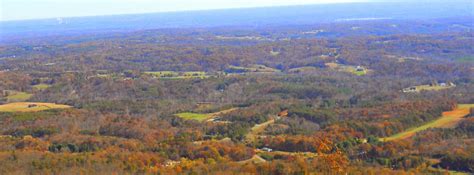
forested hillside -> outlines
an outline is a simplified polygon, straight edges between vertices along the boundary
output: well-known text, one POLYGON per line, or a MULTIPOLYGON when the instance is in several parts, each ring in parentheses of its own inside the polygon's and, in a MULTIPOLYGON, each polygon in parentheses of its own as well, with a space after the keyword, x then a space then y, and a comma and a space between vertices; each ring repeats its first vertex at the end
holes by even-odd
POLYGON ((0 174, 221 174, 225 173, 268 174, 398 174, 408 173, 421 174, 474 173, 474 60, 472 18, 443 19, 424 20, 381 20, 280 26, 276 27, 233 27, 160 29, 47 37, 33 37, 2 44, 0 50, 0 174))

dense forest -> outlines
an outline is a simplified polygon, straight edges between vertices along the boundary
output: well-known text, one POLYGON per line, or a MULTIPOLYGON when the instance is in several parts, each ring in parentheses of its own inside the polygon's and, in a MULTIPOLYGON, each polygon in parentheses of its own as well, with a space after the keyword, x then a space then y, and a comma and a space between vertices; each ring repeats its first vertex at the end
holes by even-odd
POLYGON ((440 19, 423 21, 407 21, 385 20, 331 23, 326 24, 260 27, 162 29, 100 34, 89 34, 43 38, 35 37, 0 45, 0 174, 224 174, 313 174, 397 174, 410 173, 421 174, 474 173, 474 39, 471 19, 440 19))

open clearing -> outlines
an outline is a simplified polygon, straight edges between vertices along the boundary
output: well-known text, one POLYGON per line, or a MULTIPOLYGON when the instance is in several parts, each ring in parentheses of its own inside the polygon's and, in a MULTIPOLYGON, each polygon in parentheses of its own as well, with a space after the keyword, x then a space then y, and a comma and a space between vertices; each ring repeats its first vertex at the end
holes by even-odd
POLYGON ((25 101, 29 99, 34 94, 29 94, 29 93, 13 91, 9 91, 9 95, 7 96, 6 97, 9 102, 14 102, 25 101))
POLYGON ((293 73, 297 73, 312 72, 318 70, 318 68, 309 66, 305 66, 303 67, 293 68, 288 70, 288 72, 293 73))
POLYGON ((382 141, 388 141, 404 139, 408 138, 414 135, 418 132, 425 130, 429 128, 449 128, 454 127, 466 116, 470 113, 470 108, 474 108, 474 104, 460 104, 457 108, 451 111, 443 112, 442 117, 436 120, 415 128, 409 129, 406 131, 385 138, 381 138, 382 141))
POLYGON ((421 85, 419 86, 415 86, 418 92, 421 91, 425 90, 428 91, 436 91, 452 88, 455 86, 435 86, 425 85, 421 85))
POLYGON ((276 156, 276 155, 293 156, 298 156, 308 158, 314 158, 318 156, 318 154, 313 152, 294 152, 278 151, 274 151, 268 152, 257 149, 258 150, 254 150, 259 154, 264 154, 276 156))
POLYGON ((343 72, 346 72, 351 73, 355 75, 361 76, 365 75, 371 71, 371 70, 368 69, 360 66, 356 66, 344 65, 336 63, 326 63, 325 65, 331 69, 343 72))
POLYGON ((197 78, 204 79, 210 77, 206 72, 201 72, 197 71, 191 72, 184 72, 166 71, 157 71, 153 72, 145 72, 145 74, 151 75, 157 78, 166 79, 192 79, 197 78))
POLYGON ((274 68, 268 67, 264 65, 251 65, 247 67, 237 66, 229 66, 229 67, 226 71, 226 73, 271 73, 280 72, 280 70, 274 68))
POLYGON ((219 35, 215 37, 216 39, 223 40, 268 40, 268 39, 258 36, 219 36, 219 35))
POLYGON ((65 105, 56 104, 52 103, 46 103, 26 102, 18 102, 16 103, 12 103, 1 105, 0 106, 0 112, 34 112, 52 109, 60 109, 71 108, 71 106, 65 105))
POLYGON ((39 91, 44 90, 50 87, 50 85, 46 84, 37 84, 39 85, 34 85, 33 88, 37 90, 41 90, 39 91))
POLYGON ((175 114, 177 116, 186 120, 193 120, 204 121, 208 121, 221 115, 224 114, 231 112, 240 108, 229 108, 231 109, 223 110, 218 112, 212 113, 203 114, 187 112, 175 114))
POLYGON ((177 116, 186 120, 195 120, 202 121, 206 119, 207 119, 208 115, 209 114, 202 114, 196 113, 186 112, 184 113, 180 113, 176 114, 177 116))
POLYGON ((252 127, 250 132, 245 136, 245 140, 249 143, 256 141, 258 135, 264 131, 266 127, 270 125, 271 124, 275 123, 275 119, 271 119, 263 123, 259 124, 256 125, 252 127))
POLYGON ((258 164, 256 163, 263 163, 267 161, 258 155, 256 153, 253 157, 247 160, 244 160, 237 163, 241 164, 254 163, 258 164))

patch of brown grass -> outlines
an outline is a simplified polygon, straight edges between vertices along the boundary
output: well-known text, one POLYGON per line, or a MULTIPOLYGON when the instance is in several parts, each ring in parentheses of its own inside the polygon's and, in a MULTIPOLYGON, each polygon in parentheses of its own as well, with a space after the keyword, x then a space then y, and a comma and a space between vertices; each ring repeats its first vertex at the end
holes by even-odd
POLYGON ((15 102, 17 103, 12 103, 1 105, 0 106, 0 112, 36 112, 51 109, 60 109, 71 108, 71 106, 58 104, 52 103, 46 103, 28 102, 15 102))

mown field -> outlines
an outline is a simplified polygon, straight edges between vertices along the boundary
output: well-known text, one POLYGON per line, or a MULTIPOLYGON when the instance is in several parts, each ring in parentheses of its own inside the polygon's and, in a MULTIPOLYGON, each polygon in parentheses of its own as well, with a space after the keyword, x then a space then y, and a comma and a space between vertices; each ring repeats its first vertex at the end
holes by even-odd
POLYGON ((447 128, 454 127, 466 116, 470 113, 470 108, 474 108, 474 104, 459 104, 457 108, 451 111, 449 111, 443 112, 442 116, 438 119, 434 121, 428 123, 411 129, 409 129, 403 132, 384 138, 380 139, 383 141, 388 141, 404 139, 411 137, 417 133, 418 132, 431 128, 447 128))
POLYGON ((416 91, 418 92, 423 91, 436 91, 452 88, 455 86, 435 86, 425 85, 421 85, 419 86, 414 86, 416 87, 416 91))
POLYGON ((251 65, 247 67, 239 66, 229 66, 229 68, 224 72, 231 73, 267 73, 280 72, 280 70, 274 68, 268 67, 264 65, 251 65))
POLYGON ((219 116, 220 115, 231 112, 238 109, 239 108, 229 108, 231 109, 223 110, 218 112, 212 113, 200 113, 186 112, 175 114, 177 116, 186 120, 190 120, 205 121, 219 116))
POLYGON ((187 112, 183 112, 185 113, 180 113, 176 114, 177 116, 186 120, 195 120, 202 121, 206 120, 209 116, 209 114, 203 114, 187 112))
POLYGON ((346 72, 351 73, 358 76, 362 76, 367 74, 367 73, 371 71, 366 68, 362 68, 364 69, 361 71, 357 70, 357 68, 356 66, 344 65, 336 63, 326 63, 325 65, 329 67, 331 69, 343 72, 346 72))
POLYGON ((50 87, 50 85, 46 84, 37 84, 39 85, 34 85, 33 88, 37 90, 44 90, 50 87))
POLYGON ((210 77, 206 72, 195 71, 185 72, 166 71, 148 71, 150 72, 145 72, 145 74, 153 76, 158 78, 165 79, 191 79, 198 78, 202 79, 210 77))
POLYGON ((0 112, 34 112, 47 110, 52 109, 62 109, 71 108, 71 106, 58 104, 50 103, 46 103, 26 102, 15 102, 17 103, 12 103, 1 105, 0 106, 0 112))
POLYGON ((256 125, 252 127, 250 132, 245 136, 245 140, 249 143, 255 142, 257 139, 258 135, 264 131, 266 127, 267 127, 272 124, 275 123, 275 119, 271 119, 263 123, 259 124, 256 125))
POLYGON ((13 102, 24 101, 28 100, 33 94, 28 93, 24 92, 21 92, 11 91, 9 95, 7 96, 6 97, 9 102, 13 102))

